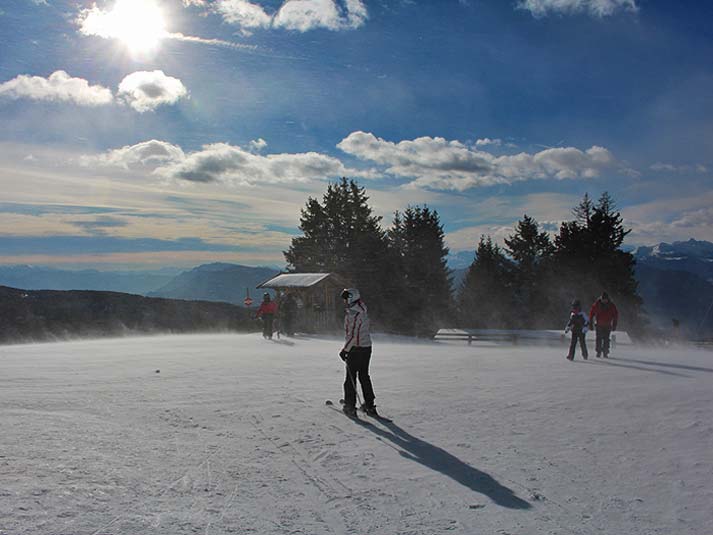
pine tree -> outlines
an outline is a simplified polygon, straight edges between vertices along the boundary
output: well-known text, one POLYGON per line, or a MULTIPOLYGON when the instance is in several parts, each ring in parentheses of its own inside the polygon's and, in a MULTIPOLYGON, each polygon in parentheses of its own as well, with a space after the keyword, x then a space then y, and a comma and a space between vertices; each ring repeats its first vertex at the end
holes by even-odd
POLYGON ((615 203, 608 193, 604 191, 592 213, 589 222, 588 229, 593 251, 595 255, 599 255, 614 251, 620 248, 625 238, 631 232, 623 228, 623 220, 619 212, 615 211, 615 203))
POLYGON ((446 263, 446 257, 449 251, 445 245, 444 234, 438 213, 424 207, 408 207, 403 214, 395 213, 392 227, 388 233, 392 250, 398 263, 403 288, 399 300, 402 317, 399 327, 399 332, 421 335, 433 335, 449 314, 451 306, 451 275, 446 263))
POLYGON ((290 271, 305 272, 335 272, 360 289, 372 313, 375 323, 386 320, 385 314, 389 300, 394 298, 394 288, 390 281, 393 276, 393 269, 389 264, 389 251, 386 236, 380 225, 381 218, 373 214, 365 190, 352 180, 342 179, 339 183, 329 184, 321 204, 317 199, 309 198, 305 208, 301 211, 300 226, 304 236, 293 238, 290 247, 284 254, 290 271))
POLYGON ((589 228, 589 234, 595 258, 594 264, 595 272, 594 280, 599 284, 598 292, 605 289, 613 299, 617 301, 625 319, 622 323, 629 326, 629 330, 635 333, 644 327, 640 316, 642 300, 638 294, 638 284, 635 273, 635 258, 632 254, 621 249, 624 239, 632 231, 624 228, 623 219, 620 213, 616 209, 615 203, 608 193, 604 191, 593 211, 589 228))
POLYGON ((515 233, 504 240, 508 251, 513 259, 520 266, 528 270, 532 270, 545 258, 552 254, 553 248, 550 238, 546 231, 540 231, 537 221, 525 214, 522 220, 518 221, 516 226, 515 233))
POLYGON ((475 255, 474 261, 471 265, 465 278, 459 294, 459 322, 463 327, 480 328, 512 328, 515 324, 512 279, 512 265, 498 245, 493 243, 491 237, 481 236, 475 255))
POLYGON ((513 274, 514 279, 513 283, 516 299, 524 313, 518 317, 518 326, 522 328, 530 328, 542 326, 542 315, 540 311, 548 306, 548 298, 546 274, 549 260, 554 251, 554 247, 546 231, 540 232, 538 222, 525 214, 522 220, 517 223, 515 233, 504 240, 507 247, 507 251, 515 262, 513 274))
POLYGON ((642 329, 640 314, 641 299, 638 295, 637 284, 634 271, 635 261, 633 255, 620 249, 629 231, 624 228, 623 220, 611 196, 605 191, 594 205, 586 194, 581 203, 573 210, 576 220, 563 223, 555 240, 555 270, 560 283, 555 301, 559 303, 559 308, 565 308, 567 302, 573 298, 578 298, 585 304, 593 301, 603 291, 607 291, 620 308, 623 316, 632 330, 642 329))
POLYGON ((572 210, 573 215, 575 216, 575 221, 581 226, 586 227, 589 223, 592 213, 594 206, 592 200, 586 192, 583 198, 579 205, 572 210))

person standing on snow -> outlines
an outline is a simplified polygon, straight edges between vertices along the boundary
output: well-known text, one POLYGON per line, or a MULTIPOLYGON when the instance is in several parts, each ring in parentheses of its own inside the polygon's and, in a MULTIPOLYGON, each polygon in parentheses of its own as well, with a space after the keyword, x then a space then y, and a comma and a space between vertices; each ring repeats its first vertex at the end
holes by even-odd
POLYGON ((579 300, 574 300, 571 305, 571 310, 569 320, 565 328, 565 333, 572 332, 571 342, 569 352, 566 358, 570 361, 574 359, 577 342, 579 341, 581 348, 582 356, 585 360, 588 359, 588 352, 585 338, 588 325, 588 319, 586 314, 581 309, 581 304, 579 300))
POLYGON ((297 306, 296 302, 291 293, 286 292, 283 296, 280 306, 280 316, 281 320, 280 322, 282 331, 287 336, 294 336, 294 322, 297 306))
POLYGON ((372 350, 369 320, 366 306, 361 297, 357 288, 343 289, 341 296, 345 303, 345 343, 339 354, 340 358, 346 363, 346 376, 344 384, 344 412, 350 416, 356 415, 356 383, 358 378, 364 397, 364 409, 367 414, 373 416, 378 416, 374 402, 375 397, 369 373, 369 366, 372 350))
POLYGON ((608 358, 610 350, 610 336, 612 331, 616 331, 618 320, 618 310, 615 304, 609 298, 608 294, 605 290, 591 307, 589 315, 590 324, 595 325, 596 318, 596 357, 601 358, 602 352, 605 359, 608 358))
POLYGON ((263 326, 263 337, 267 339, 272 339, 273 333, 273 322, 278 309, 277 303, 272 301, 271 300, 269 293, 265 292, 263 297, 263 301, 258 309, 255 318, 262 318, 263 326))

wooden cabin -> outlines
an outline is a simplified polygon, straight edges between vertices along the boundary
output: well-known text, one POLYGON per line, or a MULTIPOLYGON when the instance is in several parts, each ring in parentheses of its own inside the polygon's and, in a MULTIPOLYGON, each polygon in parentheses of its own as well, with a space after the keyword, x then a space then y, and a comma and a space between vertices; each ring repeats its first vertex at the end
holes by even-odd
POLYGON ((343 328, 344 308, 340 295, 343 289, 348 287, 348 283, 335 273, 284 273, 276 276, 258 285, 257 289, 270 289, 276 291, 278 302, 284 302, 288 297, 295 300, 296 306, 294 322, 294 330, 301 332, 332 332, 343 328))

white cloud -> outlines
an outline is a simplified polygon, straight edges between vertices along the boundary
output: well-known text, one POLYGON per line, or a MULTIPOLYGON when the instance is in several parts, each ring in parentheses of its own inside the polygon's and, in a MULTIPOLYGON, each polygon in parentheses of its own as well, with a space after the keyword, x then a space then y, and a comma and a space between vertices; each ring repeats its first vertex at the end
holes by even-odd
POLYGON ((221 15, 226 22, 245 28, 266 28, 270 26, 272 22, 272 18, 261 6, 246 0, 219 0, 214 7, 215 11, 221 15))
POLYGON ((713 208, 708 207, 696 210, 684 212, 677 219, 672 222, 672 225, 679 227, 696 227, 713 228, 713 208))
POLYGON ((259 152, 265 148, 267 147, 267 143, 264 139, 260 138, 256 139, 258 140, 254 140, 250 141, 249 145, 250 147, 253 152, 259 152))
POLYGON ((254 45, 249 45, 221 39, 211 38, 203 38, 195 36, 191 36, 185 35, 179 32, 175 32, 173 33, 167 33, 165 37, 168 39, 172 39, 185 42, 203 44, 213 46, 217 46, 239 50, 256 50, 259 48, 254 45))
POLYGON ((675 165, 658 162, 650 166, 650 169, 657 172, 675 172, 677 169, 675 165))
POLYGON ((413 185, 440 189, 465 190, 473 187, 537 179, 572 179, 597 177, 604 169, 618 166, 608 149, 595 146, 583 151, 572 147, 548 149, 534 154, 522 153, 513 155, 497 156, 458 141, 449 141, 442 138, 423 137, 396 143, 383 140, 370 133, 353 132, 336 146, 343 151, 366 161, 370 161, 385 167, 388 173, 396 176, 414 179, 413 185))
POLYGON ((125 77, 120 84, 118 89, 117 98, 131 106, 135 110, 141 113, 154 110, 161 105, 174 104, 182 98, 187 97, 188 91, 180 80, 166 75, 160 70, 135 72, 125 77))
POLYGON ((0 95, 15 99, 26 98, 35 100, 71 102, 79 105, 88 106, 99 106, 109 104, 113 101, 113 95, 110 89, 97 85, 89 85, 88 81, 81 78, 74 78, 64 71, 58 69, 47 78, 36 76, 20 75, 9 81, 0 84, 0 95))
POLYGON ((333 0, 291 0, 284 3, 274 18, 273 26, 303 32, 318 28, 326 28, 332 30, 336 30, 340 29, 342 22, 337 6, 333 0))
POLYGON ((551 13, 558 14, 562 14, 585 13, 597 17, 609 16, 620 10, 634 12, 638 11, 638 7, 635 0, 521 0, 517 6, 523 9, 530 11, 534 16, 539 17, 545 16, 551 13))
MULTIPOLYGON (((20 75, 9 81, 0 84, 0 96, 15 99, 25 98, 35 100, 62 102, 69 102, 84 106, 98 106, 112 104, 115 99, 111 90, 100 85, 90 85, 88 81, 81 78, 72 77, 64 71, 58 70, 46 78, 38 76, 20 75)), ((138 112, 153 110, 160 105, 173 104, 188 95, 188 91, 179 79, 167 76, 160 70, 150 72, 140 71, 127 76, 120 82, 116 99, 129 105, 138 112)))
POLYGON ((483 138, 481 139, 476 140, 475 145, 479 147, 482 146, 494 145, 495 146, 501 146, 502 144, 502 140, 500 139, 483 138))
POLYGON ((643 221, 625 218, 624 225, 633 231, 627 237, 627 243, 642 245, 650 245, 662 242, 684 241, 692 238, 710 241, 710 230, 713 223, 713 212, 702 211, 698 214, 683 213, 680 218, 672 221, 660 220, 647 220, 643 221))
POLYGON ((368 18, 368 12, 363 0, 286 0, 276 13, 271 14, 258 3, 247 0, 218 0, 211 4, 201 0, 184 0, 184 4, 207 8, 221 15, 224 21, 248 31, 257 28, 279 28, 301 32, 305 32, 320 28, 336 31, 360 28, 368 18))
POLYGON ((365 5, 362 0, 345 0, 347 16, 347 25, 352 28, 357 28, 363 25, 368 18, 368 12, 365 5))
POLYGON ((634 244, 651 244, 663 241, 669 242, 693 238, 710 241, 711 231, 713 224, 713 190, 696 188, 695 191, 687 191, 686 187, 679 182, 673 182, 670 190, 661 191, 656 195, 657 199, 653 201, 629 206, 622 210, 625 220, 625 226, 633 230, 627 238, 627 242, 634 244))
POLYGON ((702 164, 688 165, 675 165, 668 163, 657 162, 650 166, 650 169, 656 172, 681 173, 694 173, 704 174, 708 172, 708 167, 702 164))
POLYGON ((348 169, 336 158, 314 152, 293 154, 285 153, 264 156, 252 153, 239 147, 223 143, 205 145, 202 150, 188 155, 183 161, 157 169, 156 174, 165 178, 179 179, 195 182, 212 182, 221 181, 239 185, 250 185, 270 183, 288 183, 307 182, 311 180, 322 180, 344 176, 366 176, 364 172, 348 169))
POLYGON ((163 141, 150 140, 138 144, 111 150, 104 154, 80 157, 80 165, 87 167, 95 166, 120 168, 125 170, 148 169, 154 169, 160 166, 181 161, 186 157, 183 150, 179 147, 163 141))
POLYGON ((253 152, 256 148, 261 149, 268 145, 264 140, 259 139, 250 143, 248 150, 221 142, 204 146, 202 150, 187 154, 179 147, 163 141, 153 140, 112 150, 100 155, 81 156, 80 162, 84 167, 98 166, 119 168, 127 170, 146 170, 161 178, 201 183, 221 182, 231 185, 244 185, 302 183, 314 180, 325 180, 346 176, 368 178, 372 176, 369 172, 346 168, 338 158, 314 152, 292 154, 288 153, 261 155, 253 152))

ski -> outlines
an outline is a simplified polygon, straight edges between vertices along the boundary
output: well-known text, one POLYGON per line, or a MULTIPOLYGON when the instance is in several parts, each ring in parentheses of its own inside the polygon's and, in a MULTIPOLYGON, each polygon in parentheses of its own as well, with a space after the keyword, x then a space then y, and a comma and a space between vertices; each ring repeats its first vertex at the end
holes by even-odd
MULTIPOLYGON (((365 415, 378 421, 380 421, 386 423, 391 423, 394 421, 393 420, 387 417, 379 415, 371 415, 367 413, 363 406, 358 407, 358 412, 360 412, 365 415)), ((344 399, 340 399, 339 401, 342 407, 345 403, 344 399)))
POLYGON ((346 413, 342 410, 334 406, 333 402, 330 400, 326 400, 325 405, 329 408, 335 411, 340 413, 345 416, 351 420, 362 423, 368 423, 364 421, 365 420, 360 419, 356 413, 352 415, 346 413))

